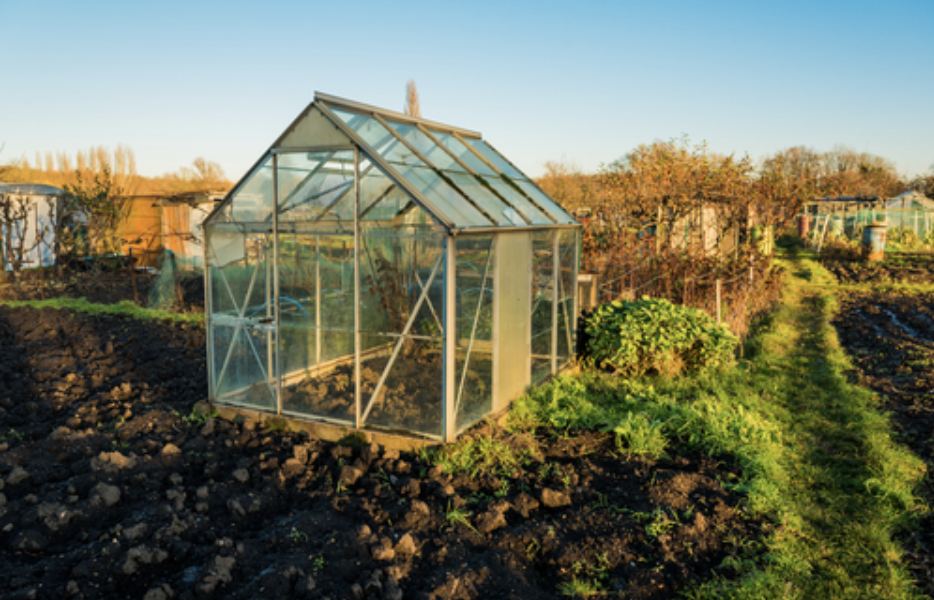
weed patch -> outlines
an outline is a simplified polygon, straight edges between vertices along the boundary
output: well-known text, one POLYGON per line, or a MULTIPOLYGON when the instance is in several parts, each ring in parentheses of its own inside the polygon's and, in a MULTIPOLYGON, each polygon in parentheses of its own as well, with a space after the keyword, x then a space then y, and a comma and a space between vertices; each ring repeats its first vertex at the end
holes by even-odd
POLYGON ((40 300, 3 301, 0 305, 14 308, 27 307, 38 309, 70 310, 92 315, 107 315, 129 317, 144 321, 151 321, 166 320, 179 323, 191 324, 204 326, 204 315, 195 313, 180 314, 162 310, 145 308, 127 300, 114 304, 98 304, 89 302, 83 298, 52 298, 54 299, 40 300))

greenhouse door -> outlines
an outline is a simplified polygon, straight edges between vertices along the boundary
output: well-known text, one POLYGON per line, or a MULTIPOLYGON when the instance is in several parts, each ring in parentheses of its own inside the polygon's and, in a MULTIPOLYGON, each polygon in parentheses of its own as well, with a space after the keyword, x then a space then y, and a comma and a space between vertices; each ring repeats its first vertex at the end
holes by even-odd
POLYGON ((208 230, 208 252, 211 296, 213 312, 210 323, 213 394, 220 403, 266 410, 275 409, 275 342, 274 305, 270 301, 273 287, 272 266, 273 243, 270 233, 246 233, 238 228, 219 223, 208 230))

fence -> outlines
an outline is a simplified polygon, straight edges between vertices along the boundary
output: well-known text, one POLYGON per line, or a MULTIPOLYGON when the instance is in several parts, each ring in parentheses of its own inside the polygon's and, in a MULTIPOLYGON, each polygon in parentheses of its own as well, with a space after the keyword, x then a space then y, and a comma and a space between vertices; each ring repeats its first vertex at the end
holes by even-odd
POLYGON ((698 272, 698 262, 682 255, 678 257, 648 256, 622 272, 617 270, 611 278, 605 278, 606 274, 615 270, 605 263, 602 274, 580 274, 578 282, 582 310, 592 310, 598 303, 619 299, 636 299, 644 296, 667 299, 675 303, 699 309, 709 314, 742 339, 746 337, 751 320, 770 306, 777 297, 779 281, 773 269, 770 256, 753 253, 742 263, 734 263, 731 269, 710 261, 706 270, 698 272), (746 264, 737 269, 737 264, 746 264))
POLYGON ((918 243, 934 246, 934 210, 915 208, 900 209, 886 208, 862 208, 858 210, 817 212, 799 215, 799 232, 809 245, 820 253, 828 239, 845 239, 856 243, 861 239, 864 228, 871 223, 880 222, 887 224, 889 228, 889 238, 894 241, 913 237, 918 243))

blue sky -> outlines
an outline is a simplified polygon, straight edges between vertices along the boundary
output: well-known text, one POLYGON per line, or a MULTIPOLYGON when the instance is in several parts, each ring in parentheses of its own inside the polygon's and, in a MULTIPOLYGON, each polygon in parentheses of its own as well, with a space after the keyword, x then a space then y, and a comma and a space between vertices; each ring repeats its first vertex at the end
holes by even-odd
POLYGON ((761 157, 797 144, 823 151, 839 144, 887 157, 907 176, 927 171, 934 161, 934 0, 734 2, 585 2, 384 2, 241 2, 237 1, 73 2, 0 0, 3 51, 0 72, 0 163, 46 151, 74 153, 92 146, 126 144, 135 151, 139 173, 155 176, 188 165, 199 155, 219 163, 235 181, 320 91, 395 110, 402 109, 406 80, 417 81, 424 117, 479 131, 529 175, 540 175, 546 160, 566 160, 592 172, 640 144, 686 135, 718 152, 761 157))

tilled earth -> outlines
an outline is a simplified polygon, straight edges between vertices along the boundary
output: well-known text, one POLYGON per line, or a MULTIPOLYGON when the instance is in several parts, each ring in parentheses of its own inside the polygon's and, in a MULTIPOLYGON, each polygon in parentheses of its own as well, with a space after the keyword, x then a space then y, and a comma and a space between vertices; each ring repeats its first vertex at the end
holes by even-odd
POLYGON ((739 499, 720 484, 736 477, 737 469, 701 456, 677 456, 654 462, 618 456, 609 434, 541 432, 533 439, 519 439, 484 424, 472 434, 534 449, 534 459, 499 476, 446 473, 423 454, 400 453, 360 441, 338 445, 250 421, 223 421, 193 410, 206 395, 204 332, 198 328, 50 310, 0 308, 0 589, 4 598, 125 598, 150 600, 207 598, 454 599, 505 598, 554 598, 573 581, 588 581, 629 598, 671 598, 695 582, 734 575, 730 565, 759 552, 762 524, 747 517, 739 499))
MULTIPOLYGON (((55 297, 84 298, 90 302, 108 304, 127 300, 143 306, 150 305, 153 288, 158 285, 158 277, 152 274, 140 271, 133 273, 121 270, 94 273, 66 271, 63 279, 38 279, 34 273, 21 274, 20 281, 14 284, 0 284, 0 300, 39 300, 55 297)), ((204 312, 204 276, 186 273, 179 278, 175 289, 162 290, 167 304, 173 304, 169 308, 179 312, 204 312)))
MULTIPOLYGON (((912 294, 901 292, 852 293, 844 297, 835 323, 841 343, 846 347, 856 366, 854 376, 859 383, 878 392, 904 442, 934 470, 934 294, 912 294)), ((934 517, 928 516, 923 521, 921 530, 911 535, 907 545, 909 562, 922 590, 934 598, 934 517)), ((934 486, 929 479, 921 493, 934 505, 934 486)))
POLYGON ((861 259, 851 260, 825 260, 823 264, 842 283, 864 283, 868 282, 877 283, 934 283, 934 254, 926 253, 888 253, 883 261, 866 261, 861 259))

